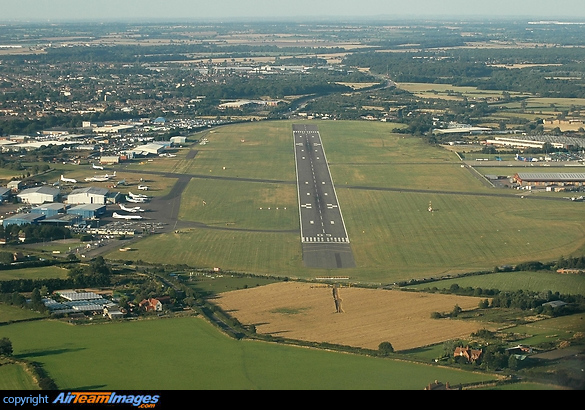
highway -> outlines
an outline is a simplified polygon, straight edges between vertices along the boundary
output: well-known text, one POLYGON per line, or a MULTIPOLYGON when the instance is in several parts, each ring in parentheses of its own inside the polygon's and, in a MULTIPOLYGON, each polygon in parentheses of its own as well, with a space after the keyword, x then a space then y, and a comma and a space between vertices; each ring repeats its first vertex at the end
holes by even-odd
POLYGON ((350 243, 330 172, 318 127, 314 125, 304 125, 294 124, 293 129, 300 220, 301 242, 303 246, 303 259, 306 266, 311 267, 331 269, 335 268, 356 267, 351 251, 350 243))

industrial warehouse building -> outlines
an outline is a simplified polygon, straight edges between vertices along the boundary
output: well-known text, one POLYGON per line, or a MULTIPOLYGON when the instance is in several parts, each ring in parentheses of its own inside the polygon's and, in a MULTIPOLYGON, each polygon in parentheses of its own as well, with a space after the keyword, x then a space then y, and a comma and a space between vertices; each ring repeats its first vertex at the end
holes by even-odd
POLYGON ((100 204, 81 204, 70 208, 67 212, 68 214, 77 215, 84 219, 94 219, 105 214, 106 210, 106 205, 100 204))
POLYGON ((8 200, 12 194, 11 189, 7 188, 0 187, 0 201, 8 200))
POLYGON ((48 216, 43 219, 38 221, 38 225, 50 225, 66 227, 70 227, 76 224, 78 224, 82 221, 82 217, 78 215, 70 214, 56 214, 58 215, 48 216))
POLYGON ((108 194, 108 190, 104 188, 92 187, 86 187, 73 190, 67 197, 67 204, 98 204, 105 205, 108 194))
POLYGON ((39 205, 43 204, 47 202, 55 202, 59 199, 60 195, 60 190, 58 189, 46 186, 40 186, 42 187, 37 187, 26 189, 20 192, 17 196, 20 202, 27 203, 33 205, 39 205))
POLYGON ((5 227, 9 225, 18 225, 35 224, 46 217, 42 214, 24 213, 21 214, 17 214, 3 220, 3 226, 5 227))
POLYGON ((65 214, 68 206, 64 204, 60 203, 48 203, 38 206, 34 207, 29 211, 34 214, 41 214, 47 217, 51 217, 55 216, 59 214, 65 214))
POLYGON ((585 173, 518 173, 513 176, 513 181, 523 187, 549 187, 553 186, 560 187, 578 187, 585 186, 585 173))

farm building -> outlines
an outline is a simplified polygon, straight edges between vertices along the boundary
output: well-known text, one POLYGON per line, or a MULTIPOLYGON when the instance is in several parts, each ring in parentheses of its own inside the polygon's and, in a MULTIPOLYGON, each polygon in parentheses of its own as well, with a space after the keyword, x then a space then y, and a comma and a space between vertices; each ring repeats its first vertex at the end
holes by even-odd
POLYGON ((26 189, 17 194, 19 201, 24 203, 40 205, 47 202, 56 202, 60 195, 60 190, 46 186, 40 186, 42 187, 37 187, 26 189))
POLYGON ((33 207, 30 211, 31 213, 44 215, 47 217, 52 217, 58 214, 62 214, 66 213, 67 205, 60 203, 49 203, 33 207))
POLYGON ((73 215, 77 215, 84 219, 93 219, 103 215, 106 211, 106 204, 82 204, 75 206, 68 209, 67 213, 73 215))
POLYGON ((9 225, 17 225, 36 224, 41 220, 45 218, 45 215, 40 214, 26 213, 21 214, 17 214, 3 220, 3 226, 5 227, 9 225))
POLYGON ((67 197, 67 203, 72 204, 106 204, 106 199, 109 191, 105 188, 93 187, 86 187, 73 190, 67 197))
POLYGON ((544 187, 553 185, 560 186, 585 186, 585 173, 518 173, 513 176, 513 181, 523 186, 537 186, 544 187))

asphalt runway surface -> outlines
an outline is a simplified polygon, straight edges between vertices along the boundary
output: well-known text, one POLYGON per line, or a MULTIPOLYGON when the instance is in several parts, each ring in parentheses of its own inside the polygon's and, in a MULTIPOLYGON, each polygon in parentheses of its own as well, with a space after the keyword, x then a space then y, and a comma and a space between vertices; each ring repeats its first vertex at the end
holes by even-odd
POLYGON ((344 222, 332 179, 318 128, 314 125, 298 125, 293 125, 293 134, 295 149, 295 157, 300 220, 301 240, 303 251, 303 260, 306 267, 332 269, 356 267, 344 222))

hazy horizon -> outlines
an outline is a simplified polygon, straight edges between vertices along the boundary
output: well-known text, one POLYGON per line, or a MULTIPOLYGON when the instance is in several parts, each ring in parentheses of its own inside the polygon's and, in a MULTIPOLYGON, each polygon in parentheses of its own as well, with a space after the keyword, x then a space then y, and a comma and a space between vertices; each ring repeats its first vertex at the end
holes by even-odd
POLYGON ((585 21, 585 9, 581 0, 557 0, 552 7, 550 0, 493 0, 489 1, 467 0, 412 0, 407 2, 394 0, 367 0, 360 2, 345 0, 321 0, 317 2, 309 0, 286 1, 280 0, 225 0, 218 2, 179 0, 103 0, 96 2, 73 0, 20 0, 19 2, 0 0, 1 12, 0 21, 6 22, 47 21, 102 21, 171 20, 182 21, 215 20, 228 21, 251 20, 296 20, 300 19, 315 20, 381 20, 413 19, 480 18, 490 19, 499 18, 523 18, 541 20, 585 21))

